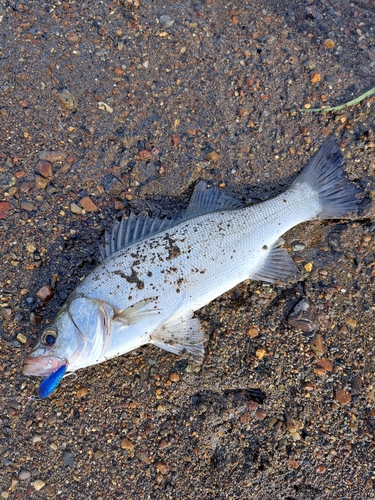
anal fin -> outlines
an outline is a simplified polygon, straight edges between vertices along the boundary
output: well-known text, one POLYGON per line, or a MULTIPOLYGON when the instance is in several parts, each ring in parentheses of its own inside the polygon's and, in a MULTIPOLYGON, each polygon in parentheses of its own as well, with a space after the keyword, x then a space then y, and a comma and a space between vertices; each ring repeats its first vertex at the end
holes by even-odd
POLYGON ((268 250, 262 250, 266 253, 265 258, 258 270, 257 270, 248 277, 253 280, 259 280, 269 282, 273 282, 279 280, 286 280, 296 276, 299 272, 297 267, 288 253, 282 246, 284 242, 282 239, 278 239, 268 250))
POLYGON ((189 312, 186 316, 173 318, 168 321, 158 329, 151 335, 151 343, 169 352, 176 354, 181 354, 185 351, 191 355, 195 362, 202 363, 204 355, 203 333, 198 319, 192 317, 193 312, 189 312))

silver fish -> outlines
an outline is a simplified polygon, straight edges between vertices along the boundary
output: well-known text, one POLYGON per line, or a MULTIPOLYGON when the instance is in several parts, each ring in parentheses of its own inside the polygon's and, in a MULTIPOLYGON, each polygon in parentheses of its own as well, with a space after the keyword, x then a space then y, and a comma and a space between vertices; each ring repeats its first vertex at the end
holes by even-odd
POLYGON ((204 353, 204 336, 198 319, 193 316, 194 312, 246 279, 267 281, 284 280, 296 274, 297 268, 282 245, 281 235, 301 222, 317 219, 340 218, 358 209, 357 189, 347 178, 343 168, 343 160, 336 142, 331 138, 316 154, 286 192, 274 198, 254 206, 247 206, 215 189, 207 189, 204 182, 198 183, 186 211, 170 221, 131 216, 126 220, 116 223, 111 234, 107 234, 102 252, 103 260, 72 292, 52 323, 42 332, 37 346, 26 359, 23 369, 24 374, 52 378, 44 383, 43 394, 49 396, 63 375, 62 365, 70 372, 99 363, 150 343, 176 354, 186 351, 198 361, 202 361, 204 353))

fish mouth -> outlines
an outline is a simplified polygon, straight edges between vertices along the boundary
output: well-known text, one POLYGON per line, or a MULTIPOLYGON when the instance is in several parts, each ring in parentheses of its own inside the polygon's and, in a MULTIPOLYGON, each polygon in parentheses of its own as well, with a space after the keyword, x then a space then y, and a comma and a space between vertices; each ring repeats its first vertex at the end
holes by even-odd
POLYGON ((37 376, 44 377, 49 375, 55 372, 59 368, 64 365, 67 365, 67 362, 59 357, 49 356, 48 357, 42 356, 34 357, 30 356, 25 359, 24 364, 22 371, 23 374, 29 376, 37 376))

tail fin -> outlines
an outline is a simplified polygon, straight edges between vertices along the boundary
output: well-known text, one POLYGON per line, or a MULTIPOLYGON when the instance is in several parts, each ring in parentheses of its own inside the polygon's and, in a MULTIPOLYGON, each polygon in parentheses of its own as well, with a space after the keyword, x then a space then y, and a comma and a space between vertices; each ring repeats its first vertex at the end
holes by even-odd
POLYGON ((306 167, 293 183, 291 187, 296 187, 302 184, 306 184, 318 194, 318 201, 320 206, 318 218, 339 218, 344 217, 350 212, 356 212, 360 206, 356 196, 358 192, 354 184, 351 183, 343 169, 344 161, 337 143, 334 138, 330 138, 319 150, 313 157, 306 167))

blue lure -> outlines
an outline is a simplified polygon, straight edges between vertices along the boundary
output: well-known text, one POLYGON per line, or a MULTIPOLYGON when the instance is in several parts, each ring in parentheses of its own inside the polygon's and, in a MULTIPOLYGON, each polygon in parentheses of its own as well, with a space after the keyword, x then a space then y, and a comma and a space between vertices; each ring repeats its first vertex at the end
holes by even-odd
POLYGON ((63 365, 41 382, 38 392, 40 398, 42 399, 46 398, 52 394, 65 374, 68 365, 63 365))

